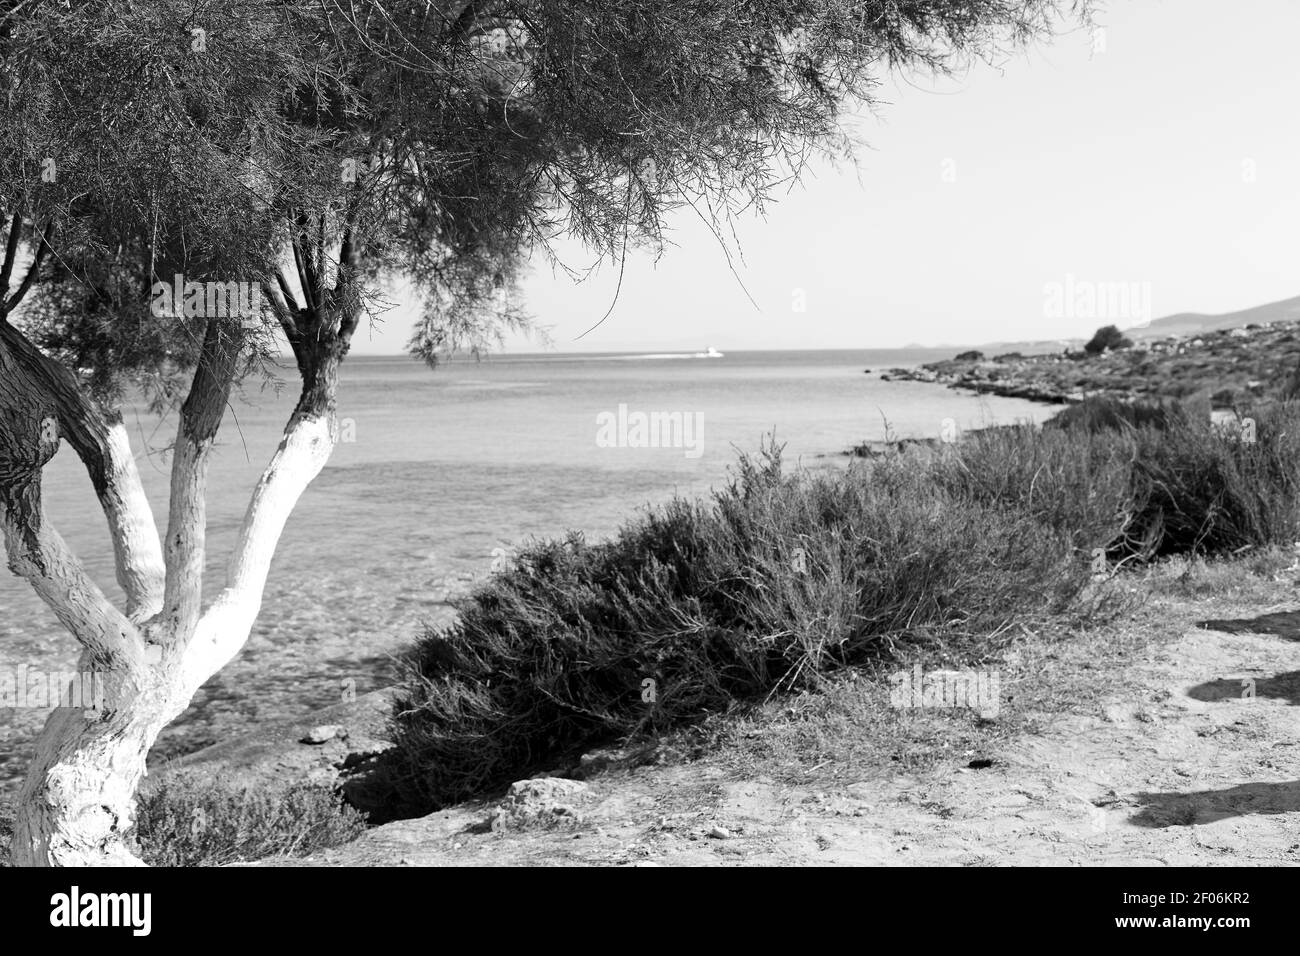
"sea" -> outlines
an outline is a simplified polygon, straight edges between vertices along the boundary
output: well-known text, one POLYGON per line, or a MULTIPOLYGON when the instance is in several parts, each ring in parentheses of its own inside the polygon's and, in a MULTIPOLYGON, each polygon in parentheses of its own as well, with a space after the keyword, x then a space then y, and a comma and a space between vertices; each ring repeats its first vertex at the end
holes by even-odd
MULTIPOLYGON (((340 443, 326 468, 305 494, 283 533, 254 633, 239 658, 205 685, 189 710, 164 733, 155 751, 162 759, 255 731, 260 722, 304 714, 340 700, 341 689, 361 694, 392 682, 393 660, 425 627, 447 626, 455 617, 446 600, 530 540, 579 531, 592 541, 612 534, 639 511, 676 495, 705 496, 727 478, 737 459, 775 441, 789 467, 844 468, 847 448, 865 440, 938 437, 947 425, 959 430, 1049 418, 1055 409, 1016 399, 974 396, 927 383, 883 381, 880 372, 952 356, 949 349, 582 354, 515 354, 457 358, 432 369, 408 357, 353 357, 344 364, 339 393, 340 443)), ((224 584, 224 567, 253 487, 276 446, 295 397, 295 371, 287 365, 244 382, 225 419, 210 476, 206 592, 210 597, 224 584)), ((66 444, 45 472, 47 514, 106 592, 118 598, 108 533, 83 467, 66 444)), ((0 576, 0 675, 24 668, 73 669, 78 648, 24 581, 6 573, 0 576)), ((125 411, 144 484, 163 528, 175 414, 160 418, 137 403, 125 411)), ((0 794, 21 774, 44 712, 0 707, 0 794)))

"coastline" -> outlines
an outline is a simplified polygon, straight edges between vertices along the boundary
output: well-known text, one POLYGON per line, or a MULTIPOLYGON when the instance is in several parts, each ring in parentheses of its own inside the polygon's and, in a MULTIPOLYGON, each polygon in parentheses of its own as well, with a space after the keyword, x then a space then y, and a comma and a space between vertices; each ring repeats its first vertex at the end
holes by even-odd
POLYGON ((1128 347, 1094 354, 1067 351, 1036 355, 1009 353, 988 358, 979 352, 963 353, 962 357, 909 367, 891 368, 882 374, 882 380, 923 382, 975 393, 1060 405, 1076 404, 1089 397, 1110 397, 1126 401, 1206 398, 1214 408, 1230 408, 1240 402, 1289 395, 1290 380, 1300 362, 1300 322, 1276 321, 1192 334, 1138 340, 1128 347))
MULTIPOLYGON (((489 484, 497 495, 526 501, 539 471, 516 469, 492 456, 476 465, 451 456, 435 463, 400 460, 414 426, 390 414, 385 404, 389 364, 396 368, 399 382, 414 379, 459 403, 491 407, 490 401, 518 402, 509 389, 469 389, 461 375, 429 381, 420 367, 385 361, 351 371, 349 415, 356 417, 358 442, 345 446, 300 507, 299 527, 329 520, 344 500, 365 518, 332 531, 339 553, 349 554, 387 528, 391 544, 359 576, 340 574, 304 587, 291 575, 270 581, 262 617, 247 648, 160 737, 152 759, 164 763, 287 720, 302 718, 339 701, 341 681, 348 680, 359 697, 388 685, 388 658, 413 642, 423 621, 446 625, 454 615, 446 599, 488 568, 491 549, 536 533, 560 535, 570 526, 595 535, 611 534, 646 502, 693 491, 676 455, 665 451, 663 470, 651 474, 626 468, 604 472, 600 498, 567 494, 550 507, 556 524, 548 530, 535 512, 495 511, 493 525, 485 524, 481 504, 447 512, 439 529, 394 527, 386 500, 407 495, 434 475, 450 498, 472 502, 463 490, 489 484), (372 473, 380 476, 379 492, 366 490, 372 473)), ((799 420, 816 426, 801 436, 805 450, 789 457, 811 468, 843 467, 844 449, 866 435, 880 435, 874 387, 857 363, 886 367, 878 352, 817 356, 835 375, 810 374, 810 382, 837 382, 835 395, 816 394, 817 406, 799 412, 799 420)), ((0 667, 46 662, 55 669, 74 664, 73 650, 37 600, 15 580, 0 590, 0 618, 15 626, 8 652, 0 654, 0 667)), ((977 400, 942 389, 915 389, 915 394, 880 401, 900 434, 938 434, 940 421, 949 414, 974 428, 982 413, 977 400), (905 406, 925 412, 898 421, 905 406)), ((26 709, 0 710, 0 799, 16 791, 46 712, 26 709)), ((227 505, 215 501, 209 547, 220 553, 244 506, 241 493, 227 505)), ((218 464, 221 489, 247 485, 244 471, 258 468, 256 455, 231 454, 232 465, 218 464)), ((241 424, 249 446, 269 445, 273 437, 258 430, 274 416, 242 411, 241 424)), ((536 374, 498 367, 495 374, 466 367, 466 376, 486 384, 536 374)), ((291 524, 281 545, 285 562, 310 554, 291 524)), ((64 476, 79 479, 76 462, 59 461, 47 487, 58 494, 64 476)), ((715 371, 733 360, 771 362, 771 357, 729 352, 725 360, 697 363, 715 371)), ((735 460, 728 435, 711 430, 727 466, 735 460)), ((651 407, 683 407, 684 394, 676 390, 651 407)), ((1014 406, 996 415, 1006 422, 1033 412, 1014 406)), ((549 473, 571 480, 584 475, 565 465, 549 473)), ((579 400, 594 410, 605 407, 594 391, 579 400)), ((908 361, 911 353, 890 355, 888 361, 908 361)), ((754 422, 752 434, 760 438, 765 423, 754 422)), ((681 378, 667 377, 666 384, 679 390, 681 378)), ((720 467, 714 483, 725 483, 726 471, 720 467)), ((495 450, 508 443, 489 441, 495 450)))

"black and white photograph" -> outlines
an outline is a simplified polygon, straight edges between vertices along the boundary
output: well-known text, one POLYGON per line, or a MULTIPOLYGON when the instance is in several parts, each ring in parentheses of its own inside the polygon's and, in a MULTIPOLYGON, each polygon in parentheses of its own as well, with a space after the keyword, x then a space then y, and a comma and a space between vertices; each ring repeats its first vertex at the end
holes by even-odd
POLYGON ((1053 931, 1151 939, 1169 928, 1240 946, 1268 922, 1249 881, 1300 864, 1300 9, 1294 0, 160 0, 0 0, 0 871, 10 874, 0 908, 34 927, 164 939, 194 914, 166 892, 245 886, 248 905, 318 910, 356 891, 467 881, 486 888, 522 869, 860 870, 863 903, 934 917, 903 888, 925 871, 954 895, 1002 892, 992 926, 1014 934, 1017 894, 1092 879, 1089 897, 1055 900, 1053 931))

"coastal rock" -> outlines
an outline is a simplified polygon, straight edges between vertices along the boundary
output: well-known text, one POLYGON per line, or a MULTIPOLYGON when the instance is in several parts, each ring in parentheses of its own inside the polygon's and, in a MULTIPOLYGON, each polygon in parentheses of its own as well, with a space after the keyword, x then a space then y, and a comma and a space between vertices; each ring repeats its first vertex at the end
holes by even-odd
POLYGON ((338 737, 347 737, 346 727, 336 724, 325 724, 312 727, 301 739, 302 743, 317 745, 326 743, 338 737))
POLYGON ((910 368, 893 368, 881 375, 882 380, 944 384, 953 389, 1054 404, 1074 404, 1092 395, 1116 398, 1183 399, 1199 394, 1205 396, 1246 394, 1258 398, 1283 397, 1292 386, 1287 382, 1300 361, 1300 323, 1285 321, 1214 330, 1181 337, 1173 336, 1138 340, 1130 347, 1093 355, 1068 350, 1034 355, 1005 353, 990 361, 972 359, 970 351, 952 359, 910 368))
POLYGON ((576 806, 587 797, 587 785, 580 781, 562 778, 544 777, 518 781, 512 784, 503 802, 492 810, 485 822, 485 830, 525 829, 535 827, 557 827, 577 825, 583 820, 576 806))

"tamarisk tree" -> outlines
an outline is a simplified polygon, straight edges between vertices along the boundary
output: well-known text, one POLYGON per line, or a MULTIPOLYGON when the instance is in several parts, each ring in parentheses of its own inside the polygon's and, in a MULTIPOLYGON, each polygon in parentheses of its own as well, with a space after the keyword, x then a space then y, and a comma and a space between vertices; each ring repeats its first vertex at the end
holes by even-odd
POLYGON ((667 216, 688 205, 715 225, 754 205, 820 153, 850 151, 839 125, 845 108, 870 105, 875 84, 892 68, 946 70, 1052 30, 1059 12, 1049 0, 427 0, 381 4, 365 0, 0 0, 0 202, 4 240, 0 282, 0 519, 11 571, 27 580, 82 649, 82 669, 102 672, 106 701, 96 711, 56 708, 43 731, 21 795, 12 855, 19 864, 137 863, 129 842, 135 792, 155 737, 244 645, 258 616, 272 555, 294 505, 326 463, 335 444, 338 371, 376 290, 393 276, 408 280, 421 306, 410 350, 432 364, 447 350, 489 344, 500 330, 525 323, 512 288, 520 266, 568 234, 615 261, 637 243, 659 243, 667 216), (204 605, 206 473, 233 386, 274 355, 287 342, 301 387, 278 448, 255 486, 219 592, 204 605), (110 528, 123 604, 109 598, 52 526, 41 502, 41 471, 65 442, 86 467, 110 528), (144 495, 118 405, 139 390, 160 406, 180 406, 164 526, 144 495), (231 309, 225 292, 251 290, 256 308, 231 309))

